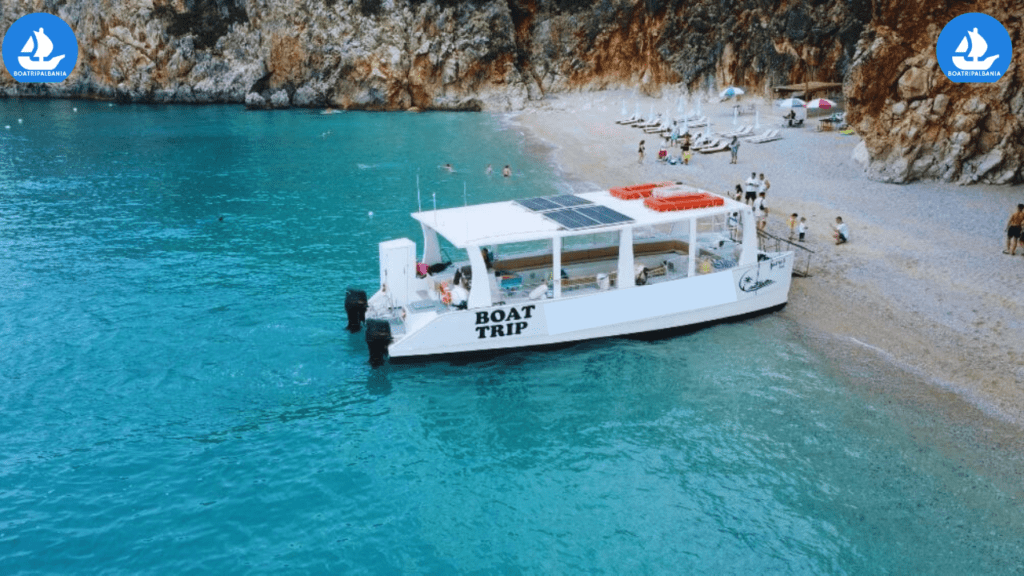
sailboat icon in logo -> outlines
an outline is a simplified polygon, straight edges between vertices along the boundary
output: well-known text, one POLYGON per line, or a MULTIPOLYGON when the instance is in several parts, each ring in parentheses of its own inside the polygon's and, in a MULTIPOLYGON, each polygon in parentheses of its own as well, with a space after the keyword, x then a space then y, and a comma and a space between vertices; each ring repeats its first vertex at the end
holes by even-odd
POLYGON ((32 56, 19 56, 18 61, 21 66, 26 70, 53 70, 66 55, 62 55, 46 60, 54 48, 51 40, 44 34, 42 26, 38 31, 32 31, 35 37, 35 41, 30 37, 21 51, 22 54, 28 53, 32 56))
MULTIPOLYGON (((986 53, 988 46, 984 39, 978 32, 977 26, 973 30, 969 30, 967 33, 970 38, 970 50, 968 54, 970 60, 960 55, 951 57, 954 65, 961 70, 988 70, 999 56, 998 54, 979 61, 978 58, 982 56, 986 53)), ((961 54, 968 52, 968 37, 965 36, 955 51, 956 53, 961 54)))

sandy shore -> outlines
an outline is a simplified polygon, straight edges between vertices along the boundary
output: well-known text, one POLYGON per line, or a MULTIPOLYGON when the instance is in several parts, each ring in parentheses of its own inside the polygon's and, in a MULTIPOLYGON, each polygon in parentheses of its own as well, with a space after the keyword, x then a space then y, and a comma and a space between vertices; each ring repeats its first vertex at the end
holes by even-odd
MULTIPOLYGON (((731 165, 729 152, 707 155, 696 154, 688 167, 655 163, 660 138, 617 124, 624 102, 628 111, 677 111, 677 94, 658 100, 614 92, 559 96, 513 118, 531 134, 555 146, 554 159, 579 191, 660 180, 680 180, 720 192, 732 189, 755 171, 770 179, 768 232, 787 237, 786 216, 795 211, 809 220, 808 247, 814 250, 810 278, 794 278, 789 305, 780 313, 807 329, 829 335, 828 346, 850 347, 887 362, 927 386, 930 394, 951 392, 969 404, 975 419, 978 411, 1018 427, 1024 427, 1024 299, 1020 289, 1024 280, 1024 256, 1005 256, 1005 223, 1017 203, 1024 202, 1024 191, 1019 187, 963 186, 935 183, 892 185, 869 180, 851 156, 859 138, 815 130, 816 119, 803 129, 783 129, 784 139, 764 144, 742 143, 737 165, 731 165), (840 215, 851 227, 852 242, 838 247, 832 243, 831 223, 840 215), (646 139, 647 157, 643 165, 637 164, 637 144, 646 139)), ((703 102, 701 106, 717 133, 734 129, 732 103, 703 102)), ((747 97, 743 103, 757 102, 761 127, 779 127, 782 112, 766 101, 747 97)), ((755 116, 739 116, 739 126, 755 123, 755 116)))

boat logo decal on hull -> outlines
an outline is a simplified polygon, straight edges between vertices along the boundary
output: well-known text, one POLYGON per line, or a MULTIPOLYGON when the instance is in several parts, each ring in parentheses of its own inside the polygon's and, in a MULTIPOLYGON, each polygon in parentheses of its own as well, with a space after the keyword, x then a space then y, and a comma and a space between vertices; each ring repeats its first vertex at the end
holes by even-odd
POLYGON ((774 280, 769 279, 763 280, 758 280, 758 274, 752 271, 744 274, 741 278, 738 284, 739 289, 744 292, 755 292, 770 285, 774 284, 774 280))

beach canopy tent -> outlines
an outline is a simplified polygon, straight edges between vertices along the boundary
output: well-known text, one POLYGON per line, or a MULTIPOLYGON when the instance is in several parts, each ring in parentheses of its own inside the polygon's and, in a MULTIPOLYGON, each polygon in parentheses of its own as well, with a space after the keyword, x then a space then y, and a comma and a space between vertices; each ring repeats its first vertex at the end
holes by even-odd
POLYGON ((816 94, 824 96, 833 93, 841 92, 842 88, 842 83, 834 82, 827 82, 812 81, 796 84, 773 87, 773 90, 784 96, 807 98, 812 98, 816 94))

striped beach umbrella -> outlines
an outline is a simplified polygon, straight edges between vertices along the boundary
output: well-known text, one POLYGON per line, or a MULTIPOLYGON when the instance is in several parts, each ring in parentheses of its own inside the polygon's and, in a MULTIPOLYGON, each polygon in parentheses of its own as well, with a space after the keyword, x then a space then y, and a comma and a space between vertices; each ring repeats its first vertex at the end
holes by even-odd
POLYGON ((798 98, 789 98, 779 101, 778 104, 779 106, 785 108, 802 108, 806 106, 806 103, 802 100, 798 98))
POLYGON ((741 95, 745 93, 745 91, 738 87, 731 86, 720 92, 720 98, 732 98, 730 97, 741 95))
POLYGON ((812 109, 829 109, 835 107, 836 103, 830 100, 822 98, 813 100, 807 103, 807 108, 812 109))

